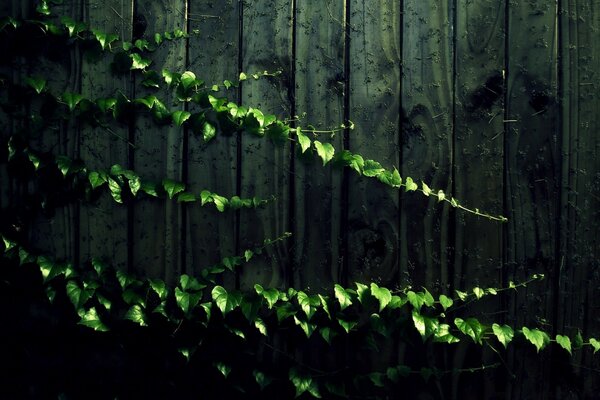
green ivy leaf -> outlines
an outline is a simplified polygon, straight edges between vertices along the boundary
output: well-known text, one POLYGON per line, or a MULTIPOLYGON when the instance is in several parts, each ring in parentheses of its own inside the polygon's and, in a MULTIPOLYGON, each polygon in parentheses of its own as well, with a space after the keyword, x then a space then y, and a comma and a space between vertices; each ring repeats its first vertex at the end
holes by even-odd
POLYGON ((301 150, 302 153, 305 153, 311 146, 311 141, 307 136, 303 134, 300 127, 297 127, 295 131, 296 133, 301 150))
POLYGON ((371 293, 379 302, 380 307, 379 308, 379 312, 383 311, 388 304, 389 304, 392 299, 392 295, 388 288, 380 287, 376 284, 372 282, 370 286, 371 293))
POLYGON ((419 313, 415 308, 412 313, 413 324, 421 336, 424 341, 438 330, 439 326, 439 322, 437 318, 427 317, 419 313))
POLYGON ((423 193, 427 196, 429 196, 432 192, 428 185, 424 182, 422 180, 421 185, 422 183, 422 189, 423 193))
POLYGON ((341 286, 339 284, 335 284, 334 287, 334 294, 340 305, 341 310, 345 309, 352 304, 351 297, 349 293, 341 286))
POLYGON ((590 338, 589 341, 589 343, 593 348, 594 349, 593 354, 594 354, 599 351, 600 351, 600 341, 594 338, 590 338))
POLYGON ((464 302, 467 298, 468 297, 468 293, 457 290, 455 290, 455 292, 459 298, 460 300, 464 302))
POLYGON ((425 303, 424 294, 422 293, 416 293, 412 291, 408 291, 410 292, 407 292, 407 296, 408 302, 412 305, 415 310, 419 311, 424 303, 425 303))
POLYGON ((369 374, 368 373, 368 377, 373 384, 374 386, 382 388, 385 387, 384 379, 386 376, 385 374, 378 372, 374 372, 369 374))
POLYGON ((71 112, 73 112, 76 107, 81 101, 83 98, 83 96, 79 94, 75 93, 67 92, 68 93, 64 93, 61 97, 61 100, 66 104, 71 112))
POLYGON ((573 344, 573 348, 576 349, 580 349, 583 345, 583 338, 579 329, 577 333, 575 336, 573 344))
POLYGON ((141 182, 140 177, 136 175, 132 175, 128 180, 129 187, 132 194, 135 197, 141 188, 142 183, 141 182))
POLYGON ((181 127, 185 121, 186 121, 190 118, 191 114, 190 112, 182 110, 177 110, 172 113, 172 117, 173 121, 176 125, 176 126, 181 127))
POLYGON ((295 368, 291 368, 289 372, 289 377, 296 390, 295 396, 296 398, 306 392, 317 398, 321 398, 318 388, 316 384, 311 377, 300 374, 295 368))
POLYGON ((318 141, 314 141, 315 148, 319 157, 321 158, 323 162, 323 166, 324 166, 333 158, 335 151, 333 147, 330 143, 322 143, 318 141))
POLYGON ((148 59, 144 59, 140 54, 136 53, 133 53, 128 56, 132 59, 132 64, 130 68, 132 70, 142 70, 148 67, 152 62, 152 61, 148 59))
POLYGON ((214 364, 216 369, 226 378, 227 378, 232 369, 231 367, 222 362, 217 362, 214 364))
POLYGON ((223 212, 225 211, 229 203, 228 199, 219 195, 212 193, 212 198, 216 207, 218 211, 223 212))
POLYGON ((375 177, 385 172, 385 170, 381 165, 379 162, 372 160, 365 160, 364 163, 364 167, 363 172, 364 176, 371 177, 375 177))
POLYGON ((258 370, 254 369, 256 370, 253 370, 253 375, 257 384, 260 386, 261 390, 263 390, 272 382, 272 378, 269 377, 262 372, 258 370))
POLYGON ((338 317, 337 320, 339 325, 348 333, 358 324, 358 321, 352 321, 344 319, 345 318, 338 317))
POLYGON ((240 305, 241 300, 241 296, 238 294, 232 294, 228 293, 226 289, 220 286, 215 286, 211 292, 213 300, 221 311, 224 316, 231 311, 240 305))
POLYGON ((447 324, 440 324, 437 330, 435 331, 433 341, 439 343, 446 343, 448 344, 457 343, 461 340, 454 336, 450 331, 450 326, 447 324))
POLYGON ((294 308, 292 304, 288 303, 283 303, 283 304, 277 307, 276 306, 276 311, 278 322, 281 322, 280 323, 285 319, 295 315, 297 312, 294 308))
POLYGON ((94 306, 82 315, 79 324, 85 326, 89 327, 97 331, 107 331, 110 329, 102 323, 96 310, 94 306))
POLYGON ((556 335, 556 342, 571 355, 572 355, 571 345, 571 341, 569 337, 567 336, 560 335, 556 335))
POLYGON ((482 298, 485 294, 484 290, 478 287, 474 287, 476 288, 473 288, 473 292, 476 298, 478 299, 482 298))
POLYGON ((454 322, 458 329, 463 333, 473 339, 475 343, 482 344, 482 340, 481 342, 483 332, 483 328, 477 319, 473 318, 468 318, 464 320, 460 318, 455 318, 454 322))
POLYGON ((185 190, 185 185, 182 183, 169 179, 163 179, 162 184, 164 189, 167 193, 169 197, 169 199, 173 199, 174 196, 179 193, 185 190))
POLYGON ((210 123, 211 122, 205 121, 202 127, 202 132, 203 138, 205 142, 209 142, 211 140, 216 136, 216 131, 217 133, 215 126, 210 123))
POLYGON ((169 291, 167 287, 165 282, 162 280, 157 279, 153 279, 149 281, 150 285, 150 286, 158 296, 161 301, 166 299, 168 295, 169 291))
POLYGON ((256 327, 259 331, 260 333, 266 337, 268 337, 268 334, 267 327, 264 321, 260 318, 256 318, 254 321, 255 328, 256 327))
POLYGON ((300 306, 303 311, 307 317, 308 320, 310 320, 314 314, 316 310, 315 309, 316 306, 320 305, 320 299, 316 296, 310 296, 302 291, 297 292, 297 299, 300 306))
POLYGON ((177 287, 175 289, 175 299, 178 306, 184 313, 184 314, 188 314, 193 308, 197 306, 202 296, 202 292, 192 293, 185 291, 183 291, 177 287))
POLYGON ((123 203, 122 196, 122 189, 118 182, 113 179, 114 178, 108 177, 108 184, 110 192, 114 200, 118 203, 123 203))
POLYGON ((301 327, 301 328, 304 332, 307 338, 310 338, 316 329, 316 325, 304 320, 299 318, 295 315, 293 316, 295 324, 301 327))
POLYGON ((453 305, 453 300, 450 298, 442 294, 442 295, 439 296, 439 301, 445 311, 453 305))
POLYGON ((145 313, 141 306, 136 304, 131 307, 127 312, 124 317, 124 318, 140 325, 141 326, 147 326, 146 317, 145 313))
POLYGON ((198 291, 203 289, 207 286, 203 284, 202 284, 194 277, 192 277, 186 274, 182 274, 180 277, 179 282, 182 289, 187 291, 188 290, 198 291))
POLYGON ((536 347, 538 354, 550 341, 548 334, 538 329, 530 329, 526 327, 522 327, 522 331, 526 339, 536 347))
POLYGON ((194 194, 189 192, 182 192, 178 194, 177 198, 177 202, 193 202, 197 200, 194 194))
POLYGON ((81 310, 85 305, 89 299, 93 296, 95 290, 90 288, 81 288, 78 283, 73 280, 69 280, 66 285, 66 293, 71 302, 77 311, 81 310))
POLYGON ((266 290, 260 285, 255 283, 254 288, 257 294, 263 297, 267 302, 269 309, 273 309, 271 308, 276 304, 279 299, 280 295, 280 292, 276 289, 273 288, 266 290))
MULTIPOLYGON (((54 262, 51 260, 43 256, 39 256, 37 259, 37 264, 39 265, 42 275, 44 283, 48 282, 54 278, 65 273, 66 265, 54 262)), ((6 244, 6 239, 5 244, 6 250, 10 249, 6 244)))
POLYGON ((97 30, 92 30, 92 32, 99 43, 102 49, 105 50, 110 47, 111 43, 117 40, 118 40, 118 36, 115 34, 107 34, 103 32, 101 32, 97 30))
POLYGON ((507 349, 507 346, 512 340, 514 336, 514 332, 512 328, 506 324, 501 326, 495 322, 492 326, 493 333, 494 333, 500 343, 507 349))
POLYGON ((101 186, 105 183, 107 182, 108 178, 107 174, 105 172, 99 171, 91 171, 88 176, 88 179, 93 189, 95 189, 101 186))
POLYGON ((28 77, 24 79, 26 80, 25 81, 30 87, 34 89, 37 94, 41 94, 44 89, 45 89, 47 81, 45 79, 38 77, 28 77))
POLYGON ((444 200, 445 198, 445 194, 442 190, 438 190, 437 196, 438 198, 438 202, 440 202, 444 200))
POLYGON ((406 177, 405 180, 405 191, 407 192, 411 191, 415 191, 418 189, 418 185, 415 183, 411 177, 406 177))
POLYGON ((158 197, 158 185, 155 183, 147 182, 143 182, 141 185, 140 190, 151 196, 156 197, 158 197))

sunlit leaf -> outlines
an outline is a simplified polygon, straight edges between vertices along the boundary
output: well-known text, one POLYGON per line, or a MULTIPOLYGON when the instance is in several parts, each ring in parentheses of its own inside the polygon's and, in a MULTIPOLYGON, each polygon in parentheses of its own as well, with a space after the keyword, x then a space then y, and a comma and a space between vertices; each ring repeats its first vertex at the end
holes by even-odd
POLYGON ((389 289, 383 287, 379 287, 376 283, 371 283, 370 287, 371 293, 379 302, 380 307, 379 308, 379 312, 383 311, 388 304, 389 304, 392 299, 392 295, 389 289))
POLYGON ((323 165, 324 166, 325 165, 333 158, 335 151, 333 147, 330 143, 322 143, 318 141, 314 141, 315 148, 319 157, 322 159, 323 165))
POLYGON ((570 354, 572 354, 571 345, 571 341, 569 337, 567 336, 560 335, 556 335, 556 340, 557 344, 558 344, 570 354))
POLYGON ((79 324, 89 327, 97 331, 108 331, 109 329, 100 319, 100 318, 94 306, 86 312, 81 317, 79 324))
POLYGON ((550 341, 548 334, 538 329, 530 329, 526 327, 522 327, 522 331, 526 339, 533 344, 536 348, 538 352, 544 348, 550 341))
POLYGON ((464 320, 460 318, 455 318, 454 322, 458 329, 463 333, 468 336, 472 338, 475 343, 482 344, 481 340, 483 332, 483 327, 477 319, 473 318, 468 318, 464 320))
POLYGON ((514 336, 514 332, 512 328, 506 324, 501 326, 495 322, 492 326, 493 333, 494 333, 500 343, 506 348, 507 346, 512 340, 514 336))

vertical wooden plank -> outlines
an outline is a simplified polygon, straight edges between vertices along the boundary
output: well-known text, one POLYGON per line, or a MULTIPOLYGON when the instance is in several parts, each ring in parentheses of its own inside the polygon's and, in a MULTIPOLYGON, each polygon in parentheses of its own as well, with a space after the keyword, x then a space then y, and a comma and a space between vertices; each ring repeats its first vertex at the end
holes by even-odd
MULTIPOLYGON (((352 152, 360 154, 366 159, 374 159, 389 169, 399 166, 399 148, 398 144, 400 87, 400 9, 394 1, 365 2, 352 0, 349 4, 350 10, 350 38, 349 59, 350 63, 349 74, 350 90, 349 94, 350 119, 355 125, 355 130, 349 132, 349 147, 352 152)), ((398 226, 399 198, 398 191, 384 185, 376 180, 357 176, 353 174, 350 179, 348 194, 348 265, 347 278, 350 282, 355 281, 366 282, 375 281, 386 286, 392 286, 397 283, 398 269, 398 226)))
MULTIPOLYGON (((190 2, 189 19, 190 30, 198 29, 201 35, 189 41, 189 68, 201 79, 205 80, 208 87, 214 84, 221 84, 226 78, 234 82, 238 74, 239 36, 239 11, 240 3, 236 1, 198 2, 190 2)), ((235 235, 236 217, 235 212, 220 213, 213 206, 201 207, 196 204, 188 208, 187 235, 187 273, 198 274, 204 268, 218 263, 222 258, 236 254, 236 239, 235 235)), ((197 194, 206 189, 230 198, 237 194, 236 187, 238 166, 237 153, 237 137, 221 135, 206 144, 200 136, 190 134, 189 141, 188 164, 188 182, 193 193, 197 194)), ((235 283, 235 275, 225 275, 223 283, 232 288, 235 283)), ((228 94, 236 99, 233 91, 228 94)))
MULTIPOLYGON (((404 4, 402 96, 402 175, 425 181, 430 187, 451 193, 453 112, 454 89, 453 84, 453 17, 451 4, 441 5, 436 1, 405 0, 404 4)), ((421 285, 444 292, 448 290, 449 280, 448 250, 449 242, 449 208, 438 204, 435 198, 426 199, 418 193, 403 196, 402 207, 401 262, 402 280, 412 284, 421 285)))
MULTIPOLYGON (((136 270, 148 276, 161 277, 172 283, 181 273, 181 206, 174 200, 163 200, 147 199, 137 203, 134 211, 133 244, 133 263, 136 270)), ((148 115, 137 120, 135 130, 135 144, 137 148, 134 155, 134 170, 147 179, 159 182, 166 178, 180 181, 182 177, 182 147, 184 130, 172 124, 159 128, 148 115)), ((168 2, 160 2, 149 0, 138 0, 136 4, 134 19, 134 41, 138 34, 152 40, 154 33, 172 32, 177 29, 185 31, 187 24, 187 1, 181 0, 168 2)), ((186 66, 186 40, 179 39, 166 43, 152 54, 153 62, 151 68, 160 71, 164 69, 183 72, 186 66)), ((164 102, 172 111, 183 108, 183 104, 176 104, 172 91, 164 89, 159 92, 164 102)), ((141 90, 135 93, 136 97, 142 97, 146 94, 141 90)))
MULTIPOLYGON (((297 114, 306 116, 299 124, 311 124, 321 127, 335 127, 344 121, 344 63, 345 11, 344 2, 327 0, 326 4, 302 0, 298 0, 296 18, 297 31, 296 38, 296 97, 297 114)), ((342 206, 341 188, 342 184, 342 172, 328 166, 324 168, 315 153, 315 157, 299 157, 295 166, 296 203, 295 216, 296 226, 295 235, 294 286, 301 288, 311 287, 316 293, 331 289, 332 283, 342 281, 341 268, 345 254, 340 253, 342 234, 341 230, 342 206)), ((333 139, 322 137, 316 140, 330 142, 338 151, 343 149, 343 137, 338 134, 333 139)))
MULTIPOLYGON (((39 214, 33 225, 29 240, 37 251, 50 254, 60 260, 77 261, 79 228, 78 223, 79 208, 76 203, 65 206, 56 207, 52 215, 47 217, 39 214)), ((80 93, 81 84, 81 55, 79 46, 75 45, 63 51, 62 58, 51 59, 46 57, 37 58, 35 62, 27 62, 24 68, 24 74, 20 77, 38 75, 44 77, 47 81, 48 90, 57 95, 61 95, 66 92, 80 93)), ((73 118, 67 121, 61 122, 57 132, 46 132, 32 145, 35 149, 45 152, 50 152, 54 155, 65 155, 71 158, 78 158, 79 123, 73 118)), ((64 16, 77 20, 81 20, 82 3, 78 0, 71 0, 52 6, 52 12, 56 20, 64 16)), ((35 8, 28 2, 23 2, 21 10, 33 12, 35 8)), ((27 17, 36 17, 31 14, 27 17)))
MULTIPOLYGON (((12 133, 12 120, 5 111, 0 108, 0 146, 3 146, 0 150, 0 182, 3 182, 0 186, 0 210, 8 207, 10 203, 12 182, 10 180, 7 169, 7 164, 2 162, 8 156, 8 140, 12 133)), ((10 64, 10 60, 3 59, 0 65, 0 78, 4 81, 0 83, 3 92, 2 94, 3 98, 6 92, 3 88, 12 84, 14 71, 10 64)), ((9 16, 15 16, 16 10, 13 10, 12 2, 6 1, 0 4, 0 19, 9 16)), ((4 97, 2 101, 4 104, 4 97)))
MULTIPOLYGON (((454 195, 463 204, 498 214, 503 212, 503 139, 505 39, 505 3, 497 0, 482 0, 475 2, 456 2, 455 110, 456 114, 454 146, 454 195)), ((496 287, 501 286, 502 270, 502 225, 457 210, 455 222, 455 244, 453 288, 464 290, 477 285, 496 287)), ((473 391, 481 390, 481 397, 490 398, 495 392, 489 373, 483 379, 469 380, 469 384, 461 384, 461 380, 469 379, 466 375, 454 374, 452 397, 458 397, 458 389, 473 391)), ((489 361, 486 357, 482 360, 466 346, 462 346, 455 352, 453 368, 459 368, 467 362, 485 363, 489 361)), ((498 311, 499 302, 495 299, 488 299, 484 305, 488 311, 498 311)))
MULTIPOLYGON (((597 5, 587 1, 572 0, 561 2, 561 56, 564 62, 561 66, 562 94, 562 138, 563 174, 561 206, 563 221, 562 243, 566 254, 560 278, 560 312, 557 322, 558 330, 574 335, 579 327, 584 338, 600 337, 599 311, 600 278, 598 256, 600 252, 598 220, 600 205, 598 184, 600 172, 599 146, 597 136, 600 123, 597 116, 600 103, 599 89, 600 53, 597 30, 600 26, 600 10, 597 5)), ((599 358, 586 349, 576 355, 574 372, 582 384, 579 390, 586 396, 593 397, 600 390, 598 380, 591 376, 600 366, 599 358)), ((556 396, 564 396, 568 389, 559 387, 556 396)))
MULTIPOLYGON (((293 95, 293 88, 289 86, 292 55, 292 27, 293 3, 285 0, 271 0, 258 3, 245 3, 243 8, 242 71, 253 72, 282 70, 285 78, 276 83, 271 83, 268 79, 250 80, 243 84, 241 102, 247 106, 259 108, 265 113, 274 114, 281 118, 289 117, 291 110, 290 101, 293 95)), ((245 246, 251 243, 260 243, 265 239, 277 237, 290 229, 289 220, 289 184, 290 148, 288 143, 278 145, 265 138, 253 137, 247 134, 242 137, 241 166, 241 197, 257 197, 266 198, 275 195, 278 199, 261 210, 246 212, 242 211, 240 215, 240 245, 245 246)), ((271 287, 282 287, 287 285, 290 278, 289 259, 287 253, 287 243, 283 242, 267 249, 266 256, 245 267, 240 275, 240 288, 252 288, 256 282, 271 287)))
MULTIPOLYGON (((128 265, 128 242, 127 207, 114 202, 107 192, 97 202, 90 204, 82 204, 80 219, 80 257, 82 261, 88 260, 92 257, 102 258, 122 268, 128 265)), ((80 133, 80 157, 91 170, 109 170, 112 165, 118 164, 126 168, 128 164, 128 147, 129 127, 125 124, 111 121, 109 128, 85 126, 80 133)), ((111 73, 112 56, 106 52, 100 60, 84 60, 81 73, 81 92, 84 97, 93 100, 104 98, 115 97, 119 91, 131 97, 130 76, 116 76, 111 73)), ((118 34, 122 40, 130 41, 132 32, 133 1, 110 0, 106 1, 90 0, 84 4, 84 21, 93 29, 108 33, 118 34)))
MULTIPOLYGON (((527 280, 534 273, 546 273, 547 279, 516 292, 511 297, 507 319, 516 329, 525 326, 535 326, 539 320, 553 321, 553 285, 561 261, 556 259, 558 198, 557 187, 560 181, 560 151, 558 145, 557 60, 556 25, 557 11, 555 3, 540 0, 531 2, 509 2, 507 42, 507 77, 505 157, 506 175, 506 207, 509 217, 507 228, 505 279, 517 282, 527 280)), ((517 380, 508 383, 513 397, 517 398, 535 392, 542 393, 549 388, 548 369, 544 368, 544 363, 532 363, 531 356, 536 359, 548 357, 548 353, 537 355, 524 353, 513 348, 509 353, 517 380), (527 375, 539 377, 527 380, 527 375)), ((546 325, 543 329, 552 331, 552 326, 546 325)), ((554 397, 546 392, 543 397, 554 397)))

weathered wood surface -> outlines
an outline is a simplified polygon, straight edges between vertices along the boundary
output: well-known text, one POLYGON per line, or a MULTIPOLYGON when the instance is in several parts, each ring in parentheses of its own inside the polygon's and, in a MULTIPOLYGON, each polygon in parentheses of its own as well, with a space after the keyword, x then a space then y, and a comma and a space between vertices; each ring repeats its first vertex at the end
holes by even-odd
MULTIPOLYGON (((297 114, 304 117, 297 124, 301 127, 309 124, 326 129, 343 123, 344 113, 344 99, 345 9, 342 3, 335 1, 322 4, 311 1, 299 0, 297 4, 296 20, 296 77, 295 97, 297 114)), ((333 171, 331 166, 321 167, 321 161, 314 156, 296 158, 294 173, 296 198, 294 206, 295 234, 294 286, 310 288, 317 292, 342 279, 345 254, 340 253, 345 233, 341 231, 343 213, 342 176, 340 171, 333 171)), ((343 149, 342 135, 337 134, 331 142, 336 149, 343 149)), ((315 140, 327 141, 321 136, 315 140)))
MULTIPOLYGON (((273 114, 280 118, 287 118, 291 114, 292 104, 292 89, 288 80, 292 70, 292 2, 285 0, 271 0, 269 1, 244 3, 242 14, 243 35, 241 41, 241 70, 251 74, 266 71, 273 72, 282 71, 284 78, 278 81, 272 82, 266 77, 255 81, 252 77, 241 86, 241 104, 260 109, 266 114, 273 114)), ((264 208, 256 211, 241 211, 239 219, 240 245, 244 248, 260 245, 265 239, 275 239, 290 230, 290 148, 288 143, 275 144, 265 137, 244 133, 240 140, 241 146, 239 172, 240 196, 245 197, 257 196, 263 199, 275 196, 276 200, 264 208)), ((251 290, 256 282, 266 287, 284 287, 289 285, 292 273, 289 262, 288 250, 289 246, 285 241, 267 247, 263 255, 241 269, 239 284, 241 288, 251 290)))
MULTIPOLYGON (((128 249, 129 245, 128 228, 128 211, 126 205, 116 206, 109 193, 104 193, 96 203, 82 204, 80 214, 80 231, 79 244, 80 262, 84 262, 92 257, 108 261, 114 265, 123 268, 129 266, 128 249)), ((89 168, 93 170, 109 169, 112 165, 119 164, 125 168, 129 166, 129 154, 131 145, 129 141, 129 126, 125 123, 101 127, 86 126, 81 129, 79 144, 79 154, 89 168)), ((132 97, 131 75, 115 76, 111 74, 111 57, 87 60, 84 57, 81 74, 81 92, 84 97, 94 99, 116 97, 119 91, 128 96, 132 97)), ((85 4, 83 11, 83 19, 91 28, 106 32, 116 32, 121 40, 131 41, 133 17, 133 3, 117 0, 103 1, 91 0, 85 4)))
MULTIPOLYGON (((153 69, 192 70, 209 85, 237 79, 239 72, 282 71, 280 78, 249 79, 238 89, 227 90, 227 97, 284 118, 300 115, 297 127, 335 128, 349 118, 357 128, 331 138, 320 136, 315 138, 363 155, 457 197, 463 205, 509 216, 508 224, 498 224, 455 210, 417 194, 404 194, 322 163, 315 156, 299 156, 290 142, 277 148, 267 140, 242 133, 204 143, 202 138, 172 125, 157 127, 144 114, 131 125, 113 127, 113 133, 66 124, 59 134, 38 143, 39 148, 82 158, 93 168, 109 168, 114 162, 135 169, 142 177, 160 182, 164 178, 184 180, 195 195, 205 188, 228 197, 277 197, 262 210, 219 213, 214 208, 145 199, 130 207, 116 206, 107 196, 95 204, 60 209, 53 218, 38 221, 32 241, 41 249, 63 258, 105 257, 149 275, 165 277, 172 284, 180 273, 198 274, 203 268, 289 230, 294 238, 268 248, 265 254, 219 282, 225 286, 251 289, 254 283, 280 287, 291 285, 317 292, 330 288, 333 282, 372 281, 389 286, 424 285, 437 293, 518 282, 537 272, 548 278, 512 295, 490 299, 474 313, 490 312, 517 328, 530 325, 574 335, 579 327, 585 339, 600 335, 598 241, 600 145, 596 137, 599 128, 600 10, 591 1, 416 1, 274 1, 254 2, 73 0, 65 2, 57 11, 129 38, 151 38, 154 32, 198 29, 201 35, 168 43, 153 55, 153 69)), ((487 373, 470 379, 458 374, 429 394, 461 397, 467 385, 482 399, 505 393, 517 399, 531 393, 564 398, 575 388, 586 398, 598 392, 598 379, 588 378, 600 367, 588 348, 578 353, 565 370, 553 371, 551 365, 563 357, 558 350, 543 356, 547 365, 532 367, 536 351, 502 353, 515 380, 494 384, 487 373)), ((109 68, 110 59, 98 63, 84 62, 76 50, 58 62, 31 66, 25 73, 41 72, 55 91, 80 91, 92 98, 109 96, 119 87, 136 98, 149 93, 123 76, 116 79, 101 72, 109 68)), ((489 355, 463 347, 444 355, 449 368, 469 367, 489 361, 489 355)), ((0 171, 2 207, 13 189, 0 171)), ((12 1, 12 14, 26 14, 31 6, 26 2, 12 1)), ((403 358, 404 348, 398 343, 397 359, 403 358)))
MULTIPOLYGON (((181 212, 183 207, 175 200, 159 201, 155 199, 145 199, 136 205, 133 215, 133 266, 135 270, 156 277, 161 276, 172 284, 182 272, 181 212)), ((184 161, 183 146, 185 130, 172 124, 156 128, 149 115, 136 119, 134 141, 136 148, 132 167, 144 178, 160 183, 164 179, 182 180, 182 168, 184 161)), ((179 1, 161 2, 150 0, 135 1, 133 28, 133 39, 145 38, 152 41, 154 33, 172 32, 177 29, 185 32, 187 28, 187 2, 183 0, 179 1)), ((186 40, 179 39, 162 46, 153 54, 153 69, 158 70, 183 71, 187 61, 186 40)), ((166 106, 173 111, 185 108, 180 103, 176 108, 171 105, 175 94, 164 88, 161 92, 166 106)), ((143 87, 137 86, 136 97, 142 97, 146 95, 143 87)))
MULTIPOLYGON (((544 1, 514 3, 509 9, 507 32, 507 84, 505 122, 505 209, 510 213, 506 231, 504 281, 523 281, 536 272, 546 274, 547 279, 529 288, 525 288, 511 295, 506 320, 519 327, 538 323, 536 316, 548 322, 545 328, 557 333, 551 322, 554 318, 554 286, 560 272, 560 260, 557 256, 558 189, 560 182, 560 149, 558 141, 559 113, 557 98, 558 83, 557 70, 557 9, 554 4, 544 1)), ((522 398, 526 393, 539 392, 546 398, 554 397, 548 392, 552 385, 551 372, 552 364, 549 353, 541 355, 544 362, 535 362, 540 356, 531 351, 526 356, 513 354, 514 348, 509 354, 510 365, 517 379, 509 383, 512 398, 522 398), (541 378, 535 380, 527 379, 527 373, 541 378)))
MULTIPOLYGON (((198 30, 200 34, 189 41, 188 56, 188 69, 195 72, 198 78, 204 80, 209 87, 215 84, 221 85, 226 78, 234 82, 238 76, 240 3, 236 1, 223 1, 219 2, 191 2, 188 16, 190 31, 198 30)), ((236 213, 229 212, 221 213, 211 206, 204 207, 194 204, 187 209, 186 273, 199 274, 203 268, 218 264, 223 257, 234 255, 237 251, 238 235, 236 213)), ((230 198, 238 193, 237 185, 239 170, 236 136, 219 136, 206 144, 201 135, 191 135, 189 137, 187 157, 187 181, 190 191, 198 195, 202 190, 208 190, 230 198)), ((235 275, 227 274, 222 283, 231 287, 235 286, 235 275)), ((237 94, 234 89, 228 94, 232 101, 237 101, 237 94)))

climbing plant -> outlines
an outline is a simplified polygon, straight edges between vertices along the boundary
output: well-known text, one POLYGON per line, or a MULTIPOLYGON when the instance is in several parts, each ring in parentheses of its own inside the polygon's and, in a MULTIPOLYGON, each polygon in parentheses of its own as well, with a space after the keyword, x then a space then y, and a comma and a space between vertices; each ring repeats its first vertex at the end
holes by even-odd
MULTIPOLYGON (((457 373, 473 373, 502 365, 502 349, 512 345, 533 346, 538 353, 551 344, 569 354, 575 351, 600 350, 600 340, 583 337, 578 330, 574 335, 550 334, 541 327, 514 326, 468 314, 466 306, 510 290, 520 290, 544 278, 540 273, 523 282, 511 282, 505 287, 478 287, 449 294, 433 294, 426 288, 386 288, 374 282, 357 282, 347 288, 335 283, 329 292, 315 293, 305 288, 273 288, 257 285, 245 292, 223 285, 223 275, 232 274, 270 246, 291 236, 285 232, 204 268, 198 276, 182 274, 173 288, 162 280, 141 277, 111 265, 111 260, 91 259, 86 262, 59 260, 48 254, 36 254, 26 241, 28 227, 2 224, 2 275, 10 290, 18 279, 27 279, 39 301, 72 326, 86 327, 98 341, 108 337, 128 348, 146 346, 141 359, 162 358, 166 377, 161 377, 169 393, 192 393, 197 390, 218 395, 254 398, 275 393, 278 397, 385 398, 418 374, 426 381, 457 373), (378 351, 393 337, 419 350, 429 345, 439 349, 466 342, 491 348, 499 357, 497 363, 458 370, 444 370, 416 358, 413 364, 376 367, 364 362, 365 352, 378 351), (194 371, 197 383, 190 382, 187 371, 194 371)), ((102 196, 110 196, 116 208, 133 204, 140 198, 214 206, 220 212, 250 212, 278 201, 276 197, 264 198, 225 197, 208 188, 196 193, 172 176, 153 183, 128 166, 114 165, 99 169, 89 167, 85 161, 36 147, 35 140, 67 122, 101 128, 114 135, 113 126, 129 122, 136 113, 149 113, 156 125, 171 125, 201 138, 208 145, 226 135, 254 135, 277 147, 292 142, 299 156, 320 158, 323 167, 347 168, 365 179, 372 179, 397 190, 435 198, 461 212, 470 213, 499 224, 507 219, 461 203, 459 199, 416 178, 400 175, 399 170, 345 149, 336 149, 328 139, 338 132, 355 129, 349 120, 332 129, 317 129, 295 118, 286 121, 259 109, 239 104, 227 96, 248 79, 275 79, 280 72, 241 73, 236 78, 217 83, 201 79, 192 71, 153 70, 152 52, 170 42, 190 37, 182 30, 151 35, 149 40, 124 41, 112 32, 102 32, 79 21, 52 15, 50 1, 40 1, 33 19, 5 18, 0 22, 0 41, 10 67, 20 58, 31 62, 45 55, 49 43, 56 47, 85 49, 92 58, 112 58, 110 74, 135 74, 138 83, 154 94, 134 98, 119 90, 107 98, 86 98, 83 93, 53 91, 45 76, 0 77, 1 108, 18 128, 3 143, 2 160, 12 179, 35 191, 27 194, 26 212, 51 217, 55 209, 78 202, 95 202, 102 196), (172 110, 159 89, 171 91, 177 106, 194 104, 194 111, 187 107, 172 110), (21 48, 17 44, 34 38, 34 48, 21 48)), ((103 389, 110 395, 134 396, 116 383, 103 389)), ((5 222, 14 210, 7 208, 2 211, 5 222)))

